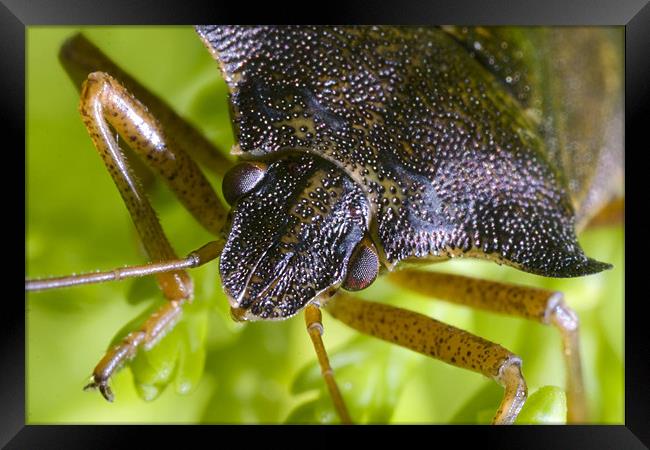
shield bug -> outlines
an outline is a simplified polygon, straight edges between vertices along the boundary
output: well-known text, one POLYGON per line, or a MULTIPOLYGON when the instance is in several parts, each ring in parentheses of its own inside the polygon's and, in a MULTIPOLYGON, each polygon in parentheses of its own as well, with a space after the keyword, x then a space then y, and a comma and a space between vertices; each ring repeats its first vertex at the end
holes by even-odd
MULTIPOLYGON (((364 287, 364 285, 371 281, 373 272, 376 266, 373 260, 373 255, 377 255, 377 259, 380 260, 381 267, 388 267, 390 260, 389 253, 384 249, 377 245, 375 241, 371 240, 372 245, 366 245, 367 241, 358 235, 368 232, 370 234, 374 233, 378 236, 387 236, 391 234, 387 229, 380 224, 367 219, 369 212, 374 208, 379 208, 384 207, 383 202, 387 198, 389 203, 385 210, 395 211, 399 214, 400 208, 404 208, 405 199, 404 195, 409 196, 408 191, 405 195, 400 188, 399 184, 391 186, 389 182, 391 179, 395 182, 395 176, 390 177, 385 174, 383 175, 386 186, 380 183, 375 180, 375 192, 379 192, 383 186, 385 194, 392 194, 392 196, 383 196, 375 197, 374 207, 372 202, 363 199, 355 189, 355 183, 363 185, 363 181, 359 179, 359 183, 355 178, 350 177, 352 182, 345 179, 345 175, 340 178, 329 175, 333 170, 336 175, 337 166, 333 166, 327 164, 333 164, 336 158, 330 155, 326 161, 321 161, 311 156, 306 159, 300 159, 306 155, 300 154, 297 156, 287 157, 287 159, 280 159, 276 161, 269 159, 268 155, 263 158, 256 158, 261 155, 255 155, 255 160, 261 159, 265 167, 263 169, 265 173, 270 174, 264 176, 273 176, 272 180, 277 180, 272 184, 267 178, 266 185, 260 185, 253 182, 248 184, 254 185, 253 191, 249 191, 246 185, 240 186, 235 185, 228 195, 235 205, 239 205, 239 210, 235 207, 235 213, 233 219, 234 224, 243 230, 249 229, 257 232, 258 234, 252 237, 250 242, 247 243, 247 247, 259 242, 263 240, 265 236, 265 229, 254 230, 254 227, 261 224, 277 224, 281 217, 272 217, 273 209, 270 212, 262 210, 261 206, 257 206, 265 197, 274 195, 270 190, 270 186, 292 187, 290 186, 303 186, 307 197, 296 197, 296 209, 293 211, 297 211, 297 222, 293 223, 302 223, 301 220, 305 218, 310 219, 314 213, 309 211, 309 207, 313 209, 318 206, 324 207, 326 210, 328 206, 329 197, 320 198, 308 196, 313 192, 316 196, 320 195, 317 190, 312 191, 306 187, 304 178, 314 174, 318 174, 319 179, 327 179, 328 188, 324 184, 320 187, 329 195, 336 194, 346 198, 343 204, 334 203, 334 206, 338 205, 347 207, 347 209, 330 209, 325 215, 326 219, 331 217, 335 219, 342 216, 342 222, 332 221, 331 228, 348 230, 350 233, 344 234, 346 239, 354 242, 353 249, 347 248, 345 256, 337 255, 335 251, 332 255, 338 262, 339 272, 335 273, 334 278, 327 279, 322 273, 314 272, 306 272, 315 280, 322 280, 321 284, 316 283, 314 286, 299 286, 297 282, 295 287, 303 289, 303 292, 283 295, 283 298, 291 299, 295 299, 305 295, 306 289, 312 289, 313 293, 310 291, 309 295, 314 295, 323 290, 323 287, 334 280, 333 284, 342 284, 349 289, 354 289, 360 287, 364 287), (319 201, 322 203, 313 205, 308 204, 305 208, 299 209, 304 199, 308 200, 308 202, 315 201, 319 201), (347 228, 346 222, 351 216, 353 225, 347 228), (361 274, 359 276, 348 278, 346 273, 361 274), (346 271, 341 269, 341 261, 346 262, 344 269, 351 268, 346 271), (263 220, 259 217, 254 215, 256 211, 259 214, 263 214, 263 220), (362 218, 366 217, 365 225, 362 220, 358 220, 360 216, 362 218), (241 193, 241 201, 236 197, 241 193), (242 209, 243 205, 247 205, 246 209, 242 209), (343 279, 343 272, 345 272, 345 279, 343 279), (358 263, 354 261, 360 261, 363 263, 358 263), (285 168, 283 164, 287 166, 285 168)), ((259 75, 251 78, 252 82, 248 84, 246 82, 242 82, 244 93, 238 91, 234 93, 234 97, 238 96, 233 103, 234 107, 235 127, 236 135, 240 136, 238 140, 240 145, 239 149, 251 148, 250 140, 260 139, 260 137, 246 131, 248 129, 260 129, 259 124, 255 120, 268 120, 271 118, 271 123, 279 123, 286 119, 287 123, 283 125, 284 129, 287 133, 292 129, 298 134, 294 135, 288 134, 288 139, 301 139, 307 142, 311 139, 316 139, 316 130, 310 130, 309 120, 316 118, 321 123, 325 123, 331 125, 335 133, 346 129, 346 124, 345 120, 351 120, 353 125, 357 125, 357 127, 352 126, 353 129, 360 129, 359 136, 355 137, 358 141, 363 134, 364 126, 360 125, 368 120, 377 120, 376 115, 388 114, 392 111, 382 111, 381 107, 381 103, 371 98, 365 103, 373 106, 368 111, 369 118, 365 116, 354 118, 347 117, 339 111, 336 114, 332 112, 337 109, 332 106, 323 106, 322 104, 310 97, 309 91, 304 91, 305 85, 300 85, 294 89, 294 85, 283 80, 281 75, 274 75, 276 72, 270 75, 262 70, 259 75), (298 118, 293 116, 296 112, 300 112, 302 107, 303 111, 306 107, 312 114, 311 119, 309 117, 305 118, 299 116, 298 118), (299 127, 294 126, 296 120, 302 120, 306 123, 299 127), (281 115, 287 113, 289 110, 288 119, 281 115), (254 82, 254 78, 258 79, 258 82, 254 82), (272 83, 279 83, 278 87, 272 83), (242 115, 241 111, 249 115, 242 115), (312 137, 307 135, 312 132, 312 137), (291 110, 292 106, 296 111, 291 110)), ((267 303, 260 304, 254 302, 244 305, 245 309, 240 307, 244 304, 240 302, 236 304, 243 310, 244 317, 249 314, 249 318, 266 316, 267 317, 284 317, 283 315, 290 315, 293 311, 295 305, 291 302, 279 304, 267 303)), ((234 298, 240 296, 237 292, 238 286, 237 276, 245 276, 241 267, 235 267, 235 270, 231 270, 227 264, 222 261, 222 276, 226 273, 225 280, 226 288, 229 292, 230 296, 234 298), (224 263, 227 266, 224 268, 224 263)), ((461 34, 453 37, 453 33, 463 33, 461 31, 449 29, 445 32, 450 36, 445 36, 450 39, 454 39, 455 47, 453 47, 454 51, 452 55, 455 59, 455 55, 463 55, 463 51, 470 54, 473 51, 468 47, 468 43, 474 44, 474 42, 484 43, 488 41, 475 38, 471 40, 467 39, 461 34)), ((498 82, 506 85, 505 89, 507 94, 495 94, 491 93, 489 88, 486 94, 487 96, 494 95, 497 99, 506 103, 510 101, 508 95, 515 95, 508 92, 508 76, 514 79, 516 70, 509 75, 507 67, 503 66, 503 75, 498 82)), ((365 95, 364 92, 371 96, 373 92, 379 95, 378 87, 374 86, 370 83, 363 84, 364 88, 360 90, 354 91, 355 86, 355 82, 350 79, 349 76, 342 73, 342 80, 349 84, 353 92, 361 98, 365 95)), ((237 265, 239 260, 245 259, 242 254, 237 254, 237 249, 236 240, 234 240, 235 244, 231 244, 230 247, 227 246, 226 254, 232 256, 227 260, 232 264, 237 265)), ((268 270, 272 271, 275 269, 272 266, 279 263, 286 254, 280 249, 277 254, 271 256, 265 260, 265 264, 262 264, 262 269, 266 263, 268 270)), ((397 168, 403 167, 405 172, 400 175, 399 180, 408 180, 413 177, 412 172, 417 170, 412 165, 410 166, 401 161, 402 165, 397 164, 397 168)), ((478 49, 474 48, 474 55, 470 56, 476 65, 485 64, 480 59, 484 57, 489 65, 490 59, 486 52, 481 53, 478 49)), ((237 37, 235 32, 232 38, 237 45, 241 44, 242 48, 255 47, 255 40, 248 42, 243 38, 237 37)), ((302 239, 297 239, 288 232, 282 243, 291 248, 291 244, 302 242, 302 239)), ((535 119, 539 120, 539 117, 535 117, 535 111, 529 111, 523 119, 519 118, 516 120, 534 121, 535 119)), ((250 175, 250 180, 255 180, 255 169, 250 170, 245 167, 241 169, 243 174, 250 175)), ((320 263, 315 265, 315 267, 332 266, 337 266, 333 263, 322 258, 320 263)), ((393 256, 398 255, 397 259, 409 259, 402 257, 405 255, 400 255, 401 248, 398 244, 393 250, 393 256)), ((329 89, 335 92, 330 95, 335 95, 337 92, 336 78, 334 82, 328 86, 323 86, 323 89, 329 89)), ((356 148, 362 156, 366 156, 365 160, 369 160, 374 156, 370 154, 363 155, 363 145, 358 145, 356 148)), ((375 287, 375 292, 371 286, 368 291, 360 292, 358 297, 363 298, 370 298, 364 294, 369 293, 376 292, 376 284, 375 287)), ((459 135, 465 135, 470 136, 473 131, 464 130, 462 127, 457 129, 459 135)), ((550 172, 544 172, 540 178, 535 180, 543 185, 543 182, 550 172)), ((425 205, 429 205, 435 199, 429 195, 423 201, 425 205)), ((418 69, 423 70, 426 68, 414 63, 412 67, 416 74, 418 69)), ((384 68, 385 77, 391 78, 391 68, 384 68)), ((287 76, 292 76, 294 81, 296 80, 300 81, 300 77, 294 73, 290 72, 287 76)), ((407 97, 415 101, 418 96, 417 94, 408 93, 407 97)), ((230 83, 236 83, 237 74, 234 71, 230 83)), ((57 294, 62 298, 72 291, 68 290, 57 294)), ((391 39, 384 38, 388 44, 386 51, 390 51, 391 43, 391 39)), ((444 60, 439 69, 441 74, 447 73, 444 69, 444 60)), ((291 144, 294 146, 304 146, 302 142, 296 141, 291 144)), ((237 56, 235 53, 234 63, 231 61, 227 62, 236 67, 237 60, 237 56)), ((538 258, 537 263, 543 265, 548 261, 538 258)), ((381 34, 381 29, 379 29, 376 41, 382 39, 381 34)), ((411 148, 411 154, 417 156, 417 149, 411 148)), ((198 247, 199 243, 187 245, 188 248, 198 247)), ((458 95, 460 101, 463 101, 462 92, 459 90, 458 95)), ((415 200, 415 204, 418 204, 417 196, 418 192, 414 192, 415 200)), ((287 198, 291 197, 291 193, 285 193, 283 197, 287 198)), ((406 30, 402 30, 399 32, 408 34, 412 31, 406 30)), ((397 69, 399 79, 399 70, 405 69, 393 68, 393 75, 397 69)), ((469 250, 462 248, 471 254, 473 245, 471 245, 469 250)), ((413 106, 415 112, 420 107, 427 107, 425 106, 413 106)), ((275 200, 278 201, 281 196, 277 192, 275 200)), ((534 139, 534 137, 525 136, 521 139, 534 139)), ((308 63, 303 70, 310 71, 308 63)), ((260 56, 269 53, 264 51, 260 51, 260 56)), ((394 305, 403 306, 402 302, 396 302, 394 305)), ((242 179, 242 174, 234 177, 236 179, 242 179)), ((442 96, 444 97, 446 91, 440 90, 442 96)), ((471 95, 467 99, 470 103, 468 106, 471 106, 471 95)), ((415 251, 425 252, 424 250, 415 248, 415 251)), ((255 282, 252 287, 251 292, 255 291, 255 282)), ((425 103, 427 99, 422 97, 421 102, 425 103)), ((567 218, 560 214, 561 221, 567 218)), ((425 165, 425 161, 421 161, 417 164, 425 165)), ((277 226, 286 227, 284 222, 277 226)), ((381 41, 381 44, 375 44, 381 47, 385 41, 381 41)), ((262 281, 257 281, 257 286, 264 282, 262 281)), ((396 95, 406 95, 406 94, 398 92, 396 95)), ((276 207, 276 211, 280 209, 279 203, 276 207)), ((424 245, 427 243, 419 242, 418 245, 424 245)), ((306 153, 309 155, 314 155, 319 153, 306 153)), ((348 395, 348 391, 344 391, 344 396, 348 395)), ((220 60, 223 64, 225 60, 222 57, 220 60)), ((553 189, 550 189, 550 194, 554 194, 553 189)), ((566 227, 559 231, 566 232, 566 227)), ((491 335, 489 340, 496 340, 491 335)), ((338 94, 342 95, 343 87, 338 94)), ((443 86, 448 90, 449 86, 445 86, 443 82, 443 86)), ((551 273, 545 273, 548 275, 558 275, 551 273)), ((261 278, 261 274, 253 274, 261 278)), ((309 233, 315 233, 316 228, 309 233)), ((377 282, 383 282, 380 277, 377 282)), ((382 139, 388 139, 390 143, 390 138, 385 137, 382 139)), ((370 174, 372 167, 367 170, 370 174)), ((524 373, 526 376, 526 370, 524 365, 524 373)), ((414 38, 417 43, 419 38, 415 38, 414 38)), ((213 51, 217 46, 212 46, 213 51)), ((344 96, 342 101, 347 101, 344 96)), ((291 252, 298 253, 295 249, 291 252)), ((382 162, 378 158, 377 163, 382 162)), ((588 264, 584 261, 588 260, 582 260, 584 264, 588 264)), ((313 41, 315 46, 318 42, 313 41)), ((561 261, 567 262, 566 258, 561 261)), ((323 81, 324 85, 328 80, 323 81)), ((409 115, 409 118, 416 118, 409 115)), ((386 287, 389 284, 384 282, 386 287)), ((454 358, 453 354, 449 359, 454 358)), ((354 33, 358 33, 358 28, 354 33)), ((449 64, 446 69, 450 69, 449 64)), ((500 71, 493 68, 498 73, 500 71)), ((415 80, 420 80, 416 76, 415 80)), ((525 89, 523 94, 519 93, 525 96, 525 89)), ((395 142, 400 141, 395 138, 395 142)), ((285 227, 285 232, 289 229, 285 227)), ((524 361, 528 360, 524 356, 524 361)), ((470 188, 469 195, 472 193, 470 188)), ((410 154, 407 148, 407 154, 410 154)), ((387 161, 394 163, 396 161, 387 161)), ((537 212, 537 215, 543 215, 537 212)), ((540 230, 531 230, 534 232, 540 230)), ((261 326, 255 323, 255 326, 261 326)), ((423 221, 425 218, 420 217, 423 221)), ((353 35, 350 39, 354 39, 353 35)), ((413 56, 417 59, 417 55, 413 56)), ((263 68, 265 66, 260 63, 263 68)), ((360 80, 365 82, 368 80, 360 80)), ((465 175, 469 176, 469 172, 465 175)), ((417 184, 417 180, 413 183, 417 184)), ((252 254, 251 257, 256 258, 252 254)), ((400 295, 404 295, 403 291, 400 295)), ((382 81, 380 76, 379 81, 382 81)), ((473 81, 470 78, 470 83, 473 81)), ((567 205, 562 205, 563 208, 567 205)), ((303 253, 306 251, 303 248, 303 253)), ((556 251, 561 251, 556 248, 556 251)), ((554 286, 553 290, 557 289, 554 286)), ((376 299, 376 296, 371 299, 376 299)), ((560 374, 559 379, 562 379, 560 374)), ((497 54, 497 61, 499 61, 497 54)), ((458 56, 458 58, 465 58, 458 56)), ((91 154, 90 157, 95 156, 91 154)), ((449 361, 453 363, 456 361, 449 361)), ((313 64, 313 60, 310 64, 313 64)), ((457 124, 455 126, 461 126, 457 124)), ((552 127, 548 129, 554 129, 552 127)), ((454 180, 448 180, 451 182, 454 180)), ((568 242, 562 242, 566 244, 568 242)), ((552 270, 547 268, 546 270, 552 270)), ((575 276, 577 273, 573 273, 575 276)), ((439 315, 437 318, 441 318, 439 315)), ((264 292, 260 287, 261 291, 264 292)), ((506 176, 502 174, 501 176, 506 176)), ((101 264, 97 262, 96 264, 101 264)))

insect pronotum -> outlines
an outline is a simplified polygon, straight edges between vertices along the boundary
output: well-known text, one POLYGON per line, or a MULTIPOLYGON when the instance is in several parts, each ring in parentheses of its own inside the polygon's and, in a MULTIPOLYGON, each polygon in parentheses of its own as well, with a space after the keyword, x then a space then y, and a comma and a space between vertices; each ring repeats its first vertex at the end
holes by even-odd
MULTIPOLYGON (((28 295, 28 411, 33 422, 66 421, 143 421, 281 422, 310 394, 293 395, 289 390, 292 380, 313 355, 301 319, 239 326, 228 322, 227 301, 214 274, 218 271, 216 262, 191 272, 195 285, 195 303, 181 323, 178 342, 187 341, 191 325, 207 330, 206 374, 198 380, 187 375, 188 385, 177 381, 175 390, 197 389, 187 397, 177 398, 170 387, 155 402, 145 403, 135 397, 129 370, 120 371, 111 382, 119 400, 109 408, 95 396, 80 391, 80 385, 117 330, 160 297, 150 282, 138 280, 94 285, 28 295), (61 409, 62 396, 69 406, 61 409)), ((80 272, 142 263, 130 222, 113 184, 92 147, 77 111, 78 95, 56 60, 58 47, 74 30, 31 29, 28 42, 27 265, 29 277, 80 272)), ((341 389, 355 420, 409 422, 490 421, 483 410, 494 410, 500 398, 500 388, 476 374, 451 367, 380 341, 360 336, 324 314, 325 338, 341 389), (480 390, 491 399, 481 403, 480 390), (473 397, 476 408, 466 407, 473 397), (374 396, 374 404, 362 396, 374 396)), ((450 271, 562 291, 582 319, 583 358, 591 421, 622 421, 621 341, 622 261, 621 231, 598 230, 586 233, 581 241, 587 255, 614 264, 615 269, 589 278, 562 280, 542 278, 486 262, 463 260, 434 266, 434 270, 450 271)), ((195 122, 223 150, 234 143, 227 115, 226 90, 214 63, 191 28, 148 29, 85 29, 86 35, 121 66, 195 122)), ((561 352, 557 330, 514 319, 434 301, 394 287, 380 277, 370 288, 359 293, 359 297, 386 302, 420 312, 497 342, 521 356, 530 394, 542 385, 564 386, 561 352)), ((157 189, 153 202, 169 237, 180 255, 211 240, 163 189, 157 189)), ((308 413, 290 415, 290 421, 337 420, 325 387, 302 378, 306 388, 320 388, 318 399, 308 413)), ((149 384, 139 391, 145 397, 159 394, 149 384)), ((212 176, 210 182, 220 190, 220 182, 212 176)), ((136 370, 146 372, 136 358, 136 370)), ((168 380, 157 386, 161 391, 168 380)))

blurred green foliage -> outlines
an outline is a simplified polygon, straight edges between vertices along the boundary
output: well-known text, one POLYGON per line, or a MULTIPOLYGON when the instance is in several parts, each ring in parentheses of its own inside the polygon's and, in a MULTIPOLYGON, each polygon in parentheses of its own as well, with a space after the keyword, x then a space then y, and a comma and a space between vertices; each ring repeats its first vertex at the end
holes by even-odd
MULTIPOLYGON (((109 343, 134 327, 163 301, 151 279, 131 280, 27 295, 27 423, 337 423, 301 316, 282 322, 236 324, 230 319, 227 300, 221 291, 216 261, 192 272, 196 287, 195 302, 187 308, 180 324, 149 352, 140 352, 128 370, 122 370, 111 382, 117 400, 110 405, 97 394, 81 390, 109 343)), ((27 153, 26 262, 28 277, 76 273, 144 262, 132 225, 117 190, 93 148, 77 112, 78 94, 57 61, 58 47, 75 29, 30 27, 27 34, 27 153)), ((491 380, 354 332, 324 314, 325 339, 341 390, 357 423, 489 423, 500 400, 503 390, 491 380)), ((482 261, 458 260, 435 269, 564 291, 581 318, 585 383, 593 423, 623 423, 623 228, 593 230, 580 237, 588 255, 615 265, 613 270, 590 277, 566 280, 546 279, 482 261)), ((224 152, 234 143, 228 118, 226 89, 215 64, 190 27, 92 27, 82 31, 119 64, 195 123, 224 152)), ((565 415, 564 372, 560 341, 557 331, 541 325, 430 300, 394 287, 381 279, 359 295, 421 312, 499 343, 520 355, 531 396, 519 419, 521 423, 563 423, 565 415)), ((163 186, 157 186, 151 198, 178 254, 184 254, 212 238, 196 224, 163 186)), ((218 191, 220 182, 210 178, 218 191)))

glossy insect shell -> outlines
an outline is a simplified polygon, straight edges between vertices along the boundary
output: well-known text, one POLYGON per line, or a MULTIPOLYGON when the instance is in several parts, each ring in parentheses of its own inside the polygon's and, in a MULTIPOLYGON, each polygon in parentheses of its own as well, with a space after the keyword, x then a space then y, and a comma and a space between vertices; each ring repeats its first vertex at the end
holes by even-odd
MULTIPOLYGON (((242 158, 259 158, 294 150, 309 153, 330 162, 363 189, 370 206, 369 231, 385 266, 392 270, 401 260, 442 260, 458 256, 485 258, 543 276, 570 277, 596 273, 611 266, 586 257, 575 238, 577 219, 585 221, 595 208, 588 194, 597 169, 603 141, 582 143, 588 131, 571 129, 584 109, 571 106, 571 95, 582 95, 586 89, 602 89, 604 97, 616 89, 615 83, 581 72, 587 80, 584 88, 570 88, 545 75, 538 56, 533 56, 531 45, 545 44, 551 51, 561 49, 562 39, 529 31, 528 40, 516 39, 506 31, 387 27, 225 27, 201 26, 196 29, 219 64, 230 91, 233 126, 242 158), (568 101, 558 107, 546 101, 549 94, 566 94, 568 101), (561 139, 543 138, 560 133, 561 139)), ((597 46, 598 51, 583 52, 582 64, 599 64, 611 57, 605 38, 588 34, 572 38, 578 51, 597 46)), ((287 308, 266 317, 289 317, 312 299, 303 297, 287 308)), ((596 119, 604 123, 611 118, 614 108, 599 108, 596 119)))

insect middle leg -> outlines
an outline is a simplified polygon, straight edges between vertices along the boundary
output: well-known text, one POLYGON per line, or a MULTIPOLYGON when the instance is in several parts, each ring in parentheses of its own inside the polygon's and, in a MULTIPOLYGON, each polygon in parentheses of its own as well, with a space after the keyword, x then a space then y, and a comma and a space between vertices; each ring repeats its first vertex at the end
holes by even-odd
MULTIPOLYGON (((92 140, 111 175, 128 209, 144 247, 151 261, 166 261, 178 259, 161 226, 142 186, 129 168, 127 159, 121 150, 114 136, 115 131, 144 162, 161 176, 183 204, 205 228, 217 235, 221 233, 225 222, 226 210, 196 164, 171 137, 166 135, 160 124, 147 109, 116 80, 105 72, 94 72, 89 75, 82 88, 80 104, 80 113, 92 140)), ((107 352, 95 369, 89 388, 97 387, 107 400, 113 399, 107 382, 114 372, 129 359, 134 356, 140 346, 151 347, 180 317, 182 304, 192 299, 193 287, 189 275, 183 270, 156 274, 156 278, 164 295, 169 301, 150 317, 139 330, 131 333, 118 344, 107 352)))
POLYGON ((503 386, 505 390, 503 399, 493 420, 493 424, 510 424, 514 422, 526 399, 527 389, 525 381, 521 373, 521 359, 517 356, 501 346, 418 313, 388 305, 362 300, 340 292, 324 306, 333 317, 362 332, 402 346, 462 368, 478 372, 493 379, 503 386))
POLYGON ((402 270, 388 274, 388 279, 408 289, 434 298, 490 311, 514 316, 536 321, 546 325, 552 325, 559 329, 562 338, 567 376, 566 393, 567 391, 568 423, 578 423, 587 421, 587 410, 583 384, 583 379, 579 343, 579 321, 577 315, 564 301, 562 293, 558 292, 455 275, 414 270, 402 270))
POLYGON ((323 330, 322 317, 319 307, 312 305, 308 305, 305 309, 305 318, 307 329, 315 349, 321 370, 336 410, 343 424, 351 424, 352 422, 346 406, 334 377, 334 373, 329 361, 322 339, 323 330))

